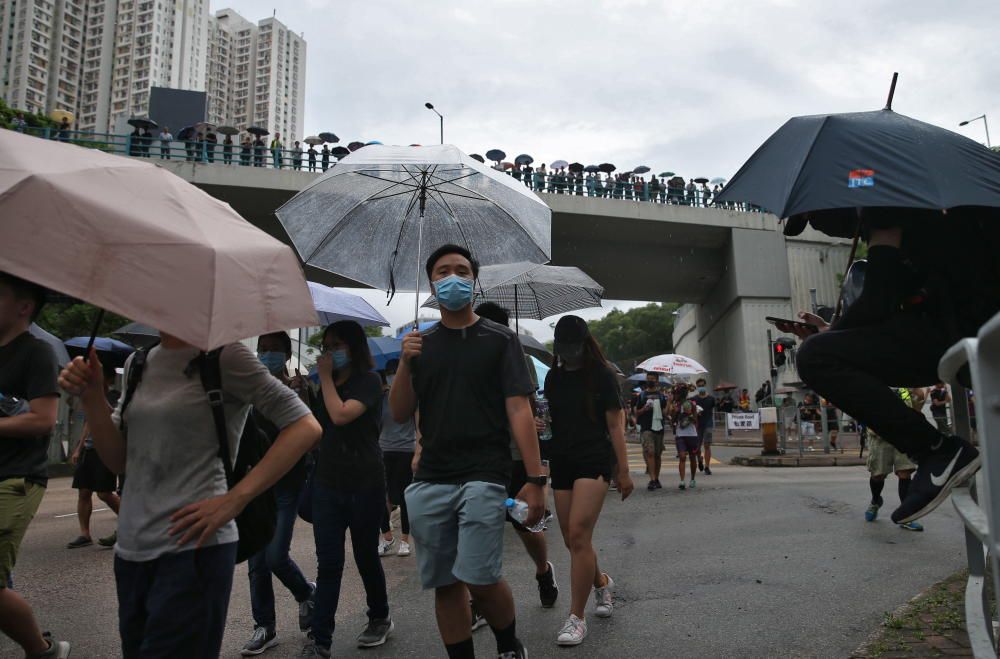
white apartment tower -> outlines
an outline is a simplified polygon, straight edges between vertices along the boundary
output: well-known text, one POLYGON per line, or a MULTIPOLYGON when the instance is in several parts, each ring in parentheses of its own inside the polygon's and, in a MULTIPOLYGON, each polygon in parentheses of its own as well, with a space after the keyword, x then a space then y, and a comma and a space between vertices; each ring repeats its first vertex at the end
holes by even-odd
POLYGON ((211 34, 208 90, 209 102, 209 121, 218 124, 229 124, 241 129, 254 125, 265 127, 272 133, 280 132, 286 144, 303 137, 306 46, 305 40, 274 18, 263 19, 256 26, 228 8, 216 13, 211 34))

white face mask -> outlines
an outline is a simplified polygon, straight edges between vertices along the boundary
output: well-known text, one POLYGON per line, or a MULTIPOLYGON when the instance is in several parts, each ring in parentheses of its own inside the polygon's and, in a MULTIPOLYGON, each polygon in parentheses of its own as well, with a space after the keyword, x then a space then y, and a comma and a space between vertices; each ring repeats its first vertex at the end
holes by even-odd
POLYGON ((392 386, 396 376, 393 374, 389 374, 391 375, 387 375, 386 379, 389 386, 392 386))

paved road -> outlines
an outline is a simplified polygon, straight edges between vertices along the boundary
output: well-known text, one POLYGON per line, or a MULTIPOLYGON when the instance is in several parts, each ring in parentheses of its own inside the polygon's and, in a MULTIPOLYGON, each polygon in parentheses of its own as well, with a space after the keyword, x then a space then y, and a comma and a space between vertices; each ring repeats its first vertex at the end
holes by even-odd
MULTIPOLYGON (((535 658, 575 655, 582 657, 672 656, 687 657, 845 657, 868 635, 884 614, 963 565, 961 526, 948 505, 926 520, 926 533, 907 533, 884 521, 866 525, 862 517, 867 498, 866 472, 861 468, 760 469, 719 465, 690 492, 678 492, 673 470, 662 478, 668 489, 650 493, 643 488, 624 504, 611 493, 597 531, 596 544, 602 565, 619 583, 618 607, 612 620, 590 620, 590 637, 580 649, 560 650, 553 639, 566 614, 568 556, 553 532, 548 537, 563 594, 555 610, 542 610, 537 603, 531 568, 515 535, 508 531, 505 567, 518 604, 518 630, 535 658)), ((116 657, 116 610, 111 551, 94 548, 66 551, 63 544, 76 535, 73 516, 75 494, 67 479, 54 480, 25 542, 16 580, 47 628, 74 641, 74 659, 116 657)), ((413 558, 384 558, 397 632, 384 648, 361 652, 351 643, 364 622, 364 599, 357 574, 348 557, 334 650, 337 657, 443 657, 435 628, 432 596, 419 589, 413 558)), ((252 628, 245 566, 238 567, 223 654, 234 658, 252 628)), ((265 657, 293 657, 303 636, 293 629, 295 611, 293 599, 279 588, 279 631, 283 643, 265 657)), ((292 554, 309 575, 316 574, 309 526, 299 523, 292 554)), ((478 656, 495 656, 492 636, 487 629, 477 632, 478 656)), ((101 535, 113 529, 113 516, 104 511, 95 515, 95 531, 101 535)), ((19 657, 7 639, 0 639, 0 657, 19 657)), ((894 483, 885 488, 887 502, 895 502, 894 483)), ((741 450, 719 448, 720 461, 741 450)))

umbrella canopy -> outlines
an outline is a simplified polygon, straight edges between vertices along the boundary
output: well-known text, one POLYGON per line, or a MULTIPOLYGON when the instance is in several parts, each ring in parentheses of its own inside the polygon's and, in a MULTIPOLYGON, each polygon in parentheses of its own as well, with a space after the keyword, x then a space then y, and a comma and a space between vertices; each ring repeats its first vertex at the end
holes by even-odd
POLYGON ((643 174, 647 173, 652 170, 647 166, 638 166, 632 170, 632 173, 637 174, 643 174))
POLYGON ((255 135, 260 137, 269 135, 268 129, 263 127, 257 126, 251 126, 246 129, 248 133, 255 135))
POLYGON ((485 163, 485 159, 482 155, 478 154, 471 154, 469 157, 481 163, 485 163))
POLYGON ((787 235, 796 235, 805 228, 806 218, 793 216, 827 210, 821 223, 813 226, 833 236, 853 237, 856 225, 855 207, 899 207, 940 210, 964 206, 1000 207, 1000 156, 978 143, 957 133, 887 110, 867 112, 792 117, 755 152, 716 198, 716 202, 750 202, 783 218, 792 217, 784 229, 787 235))
POLYGON ((671 375, 694 375, 706 373, 707 369, 694 360, 684 356, 675 354, 665 354, 649 358, 637 366, 637 370, 647 371, 671 375))
POLYGON ((577 162, 575 162, 568 165, 568 170, 575 173, 579 173, 584 171, 584 164, 577 162))
POLYGON ((185 126, 178 132, 177 137, 178 140, 186 140, 191 138, 195 133, 195 126, 185 126))
MULTIPOLYGON (((543 319, 555 315, 585 308, 600 307, 604 288, 577 267, 538 265, 523 262, 494 266, 485 266, 480 269, 479 282, 481 289, 477 294, 476 303, 490 301, 508 309, 515 318, 543 319)), ((432 296, 424 303, 425 307, 438 308, 437 300, 432 296)))
POLYGON ((721 381, 713 390, 717 392, 734 390, 738 388, 738 386, 734 384, 725 381, 721 381))
POLYGON ((133 127, 148 129, 157 128, 158 124, 154 121, 148 118, 138 117, 133 117, 126 122, 133 127))
POLYGON ((316 136, 309 136, 303 139, 305 143, 313 146, 322 144, 326 141, 320 137, 316 136))
POLYGON ((603 163, 598 166, 599 170, 605 173, 611 173, 616 170, 616 166, 610 163, 603 163))
POLYGON ((545 363, 551 363, 553 355, 542 343, 535 338, 526 334, 520 333, 518 337, 525 353, 540 360, 545 363))
POLYGON ((330 143, 337 143, 340 141, 338 136, 331 132, 321 132, 318 136, 322 141, 330 143))
MULTIPOLYGON (((130 354, 136 349, 129 345, 111 338, 97 337, 94 341, 94 347, 99 354, 101 361, 115 367, 122 367, 130 354)), ((73 337, 65 342, 68 351, 73 357, 84 356, 91 339, 87 336, 73 337)))
POLYGON ((142 159, 130 159, 55 141, 41 140, 12 131, 0 130, 0 242, 0 269, 157 328, 206 351, 237 340, 277 330, 314 324, 317 316, 299 264, 292 250, 241 218, 230 207, 164 169, 142 159))
POLYGON ((133 322, 120 327, 111 334, 120 338, 131 345, 138 347, 148 347, 154 345, 160 341, 160 335, 157 329, 139 323, 133 322))
POLYGON ((526 261, 537 264, 548 261, 550 252, 551 212, 546 204, 517 181, 472 159, 453 146, 396 147, 375 145, 349 155, 277 210, 277 215, 305 263, 393 293, 398 288, 413 290, 428 287, 423 262, 437 247, 450 242, 468 247, 485 265, 526 261))
POLYGON ((48 115, 50 119, 58 123, 62 122, 65 117, 71 125, 76 118, 72 112, 65 110, 57 109, 49 112, 48 115))
POLYGON ((727 179, 721 177, 717 177, 712 179, 708 182, 712 185, 725 185, 727 179))
MULTIPOLYGON (((647 377, 646 373, 636 373, 626 379, 630 382, 641 383, 647 381, 647 377)), ((658 378, 658 383, 669 383, 669 379, 661 374, 658 378)))
POLYGON ((362 297, 320 284, 308 281, 308 287, 318 314, 321 325, 328 325, 339 321, 348 320, 357 322, 362 326, 376 326, 387 327, 391 324, 362 297))
POLYGON ((374 361, 376 370, 384 370, 388 362, 394 360, 398 360, 401 358, 402 342, 400 339, 389 337, 370 337, 367 342, 374 361))
POLYGON ((366 147, 368 145, 380 145, 384 144, 380 141, 376 140, 372 140, 365 143, 366 147))
POLYGON ((669 178, 675 176, 675 173, 671 171, 663 171, 665 172, 661 172, 658 176, 662 178, 669 178))
POLYGON ((486 152, 486 159, 497 162, 504 160, 506 157, 506 153, 499 149, 493 149, 486 152))
POLYGON ((354 142, 349 143, 347 147, 350 152, 354 152, 360 149, 366 145, 362 142, 356 141, 352 141, 354 142))
POLYGON ((330 149, 330 154, 338 159, 338 160, 350 154, 351 152, 348 148, 341 146, 330 149))
POLYGON ((565 160, 556 160, 550 164, 550 169, 555 170, 567 168, 570 164, 565 160))
POLYGON ((707 184, 709 181, 709 179, 705 177, 700 177, 693 179, 694 182, 700 184, 707 184))
POLYGON ((585 167, 584 166, 584 171, 590 173, 596 173, 600 171, 601 171, 599 167, 595 165, 589 165, 585 167))
POLYGON ((70 357, 62 340, 43 329, 33 322, 29 327, 29 333, 36 338, 41 340, 50 345, 56 357, 58 365, 61 367, 70 361, 70 357))
POLYGON ((240 133, 239 129, 234 126, 224 125, 220 126, 216 129, 218 133, 229 136, 236 135, 240 133))
POLYGON ((514 163, 521 165, 531 165, 534 161, 533 157, 527 154, 521 154, 516 157, 514 163))
MULTIPOLYGON (((422 332, 432 327, 439 322, 435 320, 433 321, 428 321, 420 322, 417 326, 418 331, 422 332)), ((405 327, 401 327, 397 333, 396 338, 400 339, 413 330, 413 325, 408 323, 405 327)))

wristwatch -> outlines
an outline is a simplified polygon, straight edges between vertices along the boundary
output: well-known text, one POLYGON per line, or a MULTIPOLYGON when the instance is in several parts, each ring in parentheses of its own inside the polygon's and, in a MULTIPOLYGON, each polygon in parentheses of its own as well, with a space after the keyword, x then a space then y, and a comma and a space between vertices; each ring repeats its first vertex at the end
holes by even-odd
POLYGON ((548 480, 548 476, 544 475, 537 476, 529 476, 525 478, 526 483, 534 484, 543 487, 547 484, 548 480))

